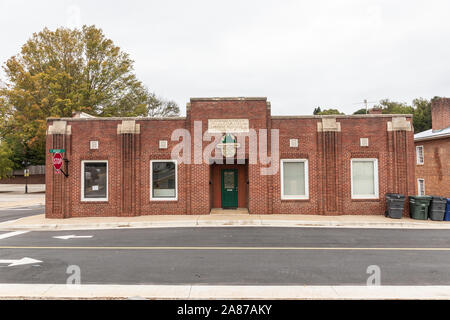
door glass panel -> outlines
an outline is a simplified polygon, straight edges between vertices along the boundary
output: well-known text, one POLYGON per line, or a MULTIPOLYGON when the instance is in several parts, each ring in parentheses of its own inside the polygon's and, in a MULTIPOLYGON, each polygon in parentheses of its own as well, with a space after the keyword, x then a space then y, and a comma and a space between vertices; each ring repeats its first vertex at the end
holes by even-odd
POLYGON ((235 187, 235 183, 234 172, 232 171, 226 171, 223 173, 224 179, 224 188, 227 189, 234 189, 235 187))

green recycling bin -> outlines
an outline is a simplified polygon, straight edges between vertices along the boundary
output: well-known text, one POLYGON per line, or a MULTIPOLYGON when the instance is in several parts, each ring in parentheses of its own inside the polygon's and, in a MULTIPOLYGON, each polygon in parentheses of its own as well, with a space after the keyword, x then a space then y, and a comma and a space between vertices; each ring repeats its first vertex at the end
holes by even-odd
POLYGON ((411 218, 421 220, 427 220, 428 218, 428 210, 432 197, 428 196, 409 196, 410 214, 411 218))

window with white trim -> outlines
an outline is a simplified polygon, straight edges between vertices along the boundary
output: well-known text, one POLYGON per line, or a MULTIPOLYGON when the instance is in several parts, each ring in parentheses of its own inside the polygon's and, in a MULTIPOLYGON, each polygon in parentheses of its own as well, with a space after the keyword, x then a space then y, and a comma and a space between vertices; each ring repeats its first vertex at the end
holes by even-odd
POLYGON ((417 165, 423 165, 424 163, 424 147, 422 146, 416 146, 416 161, 417 165))
POLYGON ((82 183, 81 188, 81 201, 108 201, 108 161, 104 160, 83 160, 81 164, 82 183))
POLYGON ((151 160, 150 165, 150 181, 151 185, 150 192, 151 200, 177 200, 177 160, 151 160))
POLYGON ((356 158, 351 160, 351 187, 352 199, 378 199, 379 195, 378 190, 378 160, 369 158, 356 158))
POLYGON ((418 188, 418 195, 423 196, 425 195, 425 183, 424 179, 419 179, 417 180, 418 184, 417 182, 418 188))
POLYGON ((281 178, 281 199, 309 199, 308 182, 308 159, 281 159, 281 170, 280 174, 281 178))

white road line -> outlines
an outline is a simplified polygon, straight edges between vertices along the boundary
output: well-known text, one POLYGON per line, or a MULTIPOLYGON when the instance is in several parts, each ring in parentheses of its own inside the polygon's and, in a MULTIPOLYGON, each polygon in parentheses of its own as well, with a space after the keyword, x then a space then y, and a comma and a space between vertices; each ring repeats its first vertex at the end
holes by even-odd
POLYGON ((24 234, 29 232, 31 231, 13 231, 15 232, 11 232, 3 234, 0 235, 0 239, 4 239, 19 235, 24 234))

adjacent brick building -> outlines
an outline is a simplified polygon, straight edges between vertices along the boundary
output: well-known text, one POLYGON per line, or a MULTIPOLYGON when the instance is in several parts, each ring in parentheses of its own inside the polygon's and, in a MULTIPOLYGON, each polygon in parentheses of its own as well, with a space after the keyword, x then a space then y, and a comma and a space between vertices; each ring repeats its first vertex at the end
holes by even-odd
POLYGON ((446 197, 450 197, 450 98, 439 98, 432 100, 432 129, 416 134, 414 137, 416 149, 416 193, 420 195, 429 195, 446 197))
POLYGON ((330 215, 354 214, 383 215, 385 210, 385 192, 415 194, 414 170, 415 166, 412 121, 411 115, 384 115, 380 114, 321 116, 271 116, 271 104, 264 98, 192 98, 187 105, 186 117, 157 119, 153 118, 52 118, 47 120, 47 149, 64 149, 63 157, 69 162, 61 167, 68 177, 52 168, 52 154, 48 152, 46 160, 46 217, 61 218, 88 216, 131 216, 161 214, 209 214, 213 208, 248 208, 249 214, 307 214, 330 215), (189 148, 179 148, 183 140, 189 148), (174 154, 183 156, 174 160, 174 154))

